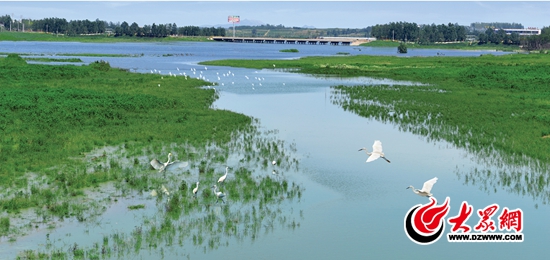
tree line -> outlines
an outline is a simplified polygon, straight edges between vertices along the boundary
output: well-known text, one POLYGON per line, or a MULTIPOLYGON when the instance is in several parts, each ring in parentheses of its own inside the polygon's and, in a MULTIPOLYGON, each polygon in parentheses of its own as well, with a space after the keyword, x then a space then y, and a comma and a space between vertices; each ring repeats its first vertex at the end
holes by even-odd
MULTIPOLYGON (((35 20, 27 19, 23 20, 28 26, 24 29, 40 32, 63 34, 71 36, 79 35, 92 34, 114 33, 115 37, 122 36, 149 37, 186 36, 225 36, 225 28, 189 26, 179 27, 174 23, 145 25, 141 27, 135 22, 130 25, 125 21, 121 23, 116 23, 104 21, 97 19, 95 21, 85 20, 74 20, 68 21, 63 18, 52 18, 54 17, 35 20)), ((0 16, 0 22, 5 28, 9 28, 14 22, 9 15, 0 16)))
POLYGON ((12 22, 11 16, 7 15, 3 15, 5 16, 0 16, 0 24, 3 24, 5 28, 10 28, 11 25, 13 21, 12 22))
POLYGON ((388 24, 376 25, 372 27, 371 35, 378 39, 395 40, 407 42, 416 42, 422 44, 440 42, 448 42, 465 41, 467 29, 463 26, 450 23, 446 25, 445 24, 437 25, 434 24, 430 25, 424 25, 420 26, 416 23, 402 22, 393 22, 388 24))
POLYGON ((541 31, 541 35, 520 36, 518 33, 506 33, 503 29, 524 29, 521 24, 511 23, 472 23, 470 28, 451 23, 438 25, 433 24, 429 25, 417 25, 416 23, 400 22, 393 22, 388 24, 376 25, 372 27, 371 35, 377 39, 394 40, 405 42, 413 42, 421 44, 426 44, 440 42, 459 42, 467 40, 467 33, 477 36, 478 44, 493 44, 520 45, 527 49, 534 50, 546 49, 550 48, 550 27, 544 27, 541 31), (485 28, 481 32, 479 28, 485 28))
POLYGON ((529 50, 533 50, 550 49, 550 27, 544 27, 541 31, 541 35, 535 35, 527 37, 522 37, 521 41, 521 45, 525 48, 529 50))
POLYGON ((225 29, 220 27, 216 28, 212 27, 206 27, 190 26, 178 27, 175 23, 169 24, 161 24, 157 25, 154 23, 151 25, 145 25, 141 28, 137 23, 133 22, 130 26, 125 20, 123 23, 118 26, 114 26, 115 36, 146 37, 152 37, 183 36, 225 36, 225 29))

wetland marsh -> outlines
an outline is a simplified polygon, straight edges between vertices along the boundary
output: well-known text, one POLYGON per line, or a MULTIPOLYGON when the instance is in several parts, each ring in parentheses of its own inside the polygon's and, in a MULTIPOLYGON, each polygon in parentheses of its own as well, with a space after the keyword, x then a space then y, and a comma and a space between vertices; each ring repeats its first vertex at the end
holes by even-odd
MULTIPOLYGON (((545 253, 544 238, 550 231, 545 219, 549 212, 544 138, 545 74, 548 57, 540 55, 479 55, 493 52, 454 51, 445 57, 395 57, 395 49, 356 48, 348 46, 297 46, 299 53, 282 53, 277 45, 185 43, 163 44, 89 44, 63 43, 62 53, 101 53, 129 55, 97 57, 70 55, 82 59, 86 65, 60 67, 27 63, 16 57, 2 59, 2 86, 3 132, 2 207, 0 252, 12 258, 94 259, 149 258, 179 259, 252 258, 320 259, 399 258, 430 253, 433 259, 475 257, 539 257, 545 253), (524 243, 448 243, 444 238, 429 246, 419 246, 409 240, 402 229, 405 213, 413 205, 427 202, 404 188, 434 177, 440 178, 431 193, 440 200, 450 196, 452 215, 457 213, 461 201, 468 201, 477 210, 494 203, 511 208, 521 208, 525 214, 524 243), (164 159, 170 151, 178 161, 189 161, 189 166, 174 172, 159 173, 147 164, 154 158, 164 159), (382 140, 390 164, 380 161, 365 163, 366 155, 356 150, 378 139, 382 140), (227 182, 219 186, 226 195, 226 201, 217 203, 211 187, 224 172, 230 166, 227 182), (498 104, 509 105, 520 116, 503 118, 498 104), (475 123, 467 121, 476 118, 478 110, 456 115, 487 103, 475 123), (152 190, 160 191, 164 185, 170 194, 149 195, 152 190), (199 192, 195 200, 190 192, 199 180, 199 192), (521 126, 531 131, 527 137, 520 137, 521 126), (239 58, 254 59, 245 61, 214 61, 239 58), (385 56, 355 56, 368 52, 385 56), (531 149, 514 146, 524 141, 531 149), (331 57, 345 52, 352 55, 331 57), (493 103, 487 97, 499 97, 493 103)), ((46 43, 2 42, 0 52, 32 53, 54 53, 59 44, 46 43)), ((437 50, 418 50, 421 56, 436 56, 437 50)), ((474 226, 477 215, 467 222, 474 226)))

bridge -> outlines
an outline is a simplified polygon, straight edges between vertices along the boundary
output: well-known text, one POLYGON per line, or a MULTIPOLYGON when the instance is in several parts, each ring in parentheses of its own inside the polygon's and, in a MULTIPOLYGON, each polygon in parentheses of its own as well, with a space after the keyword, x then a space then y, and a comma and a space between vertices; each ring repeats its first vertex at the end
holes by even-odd
POLYGON ((347 46, 352 45, 358 45, 365 42, 369 42, 369 38, 352 38, 342 37, 326 38, 304 39, 284 38, 246 37, 212 37, 213 40, 218 41, 228 42, 247 43, 255 43, 278 44, 289 44, 312 45, 343 45, 347 46))

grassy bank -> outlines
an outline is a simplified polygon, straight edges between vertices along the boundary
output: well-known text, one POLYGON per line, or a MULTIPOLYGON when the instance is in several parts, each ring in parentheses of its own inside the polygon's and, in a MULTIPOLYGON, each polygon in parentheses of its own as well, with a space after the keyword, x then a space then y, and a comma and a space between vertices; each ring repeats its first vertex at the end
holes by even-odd
MULTIPOLYGON (((470 50, 488 50, 511 51, 520 51, 521 49, 517 46, 512 46, 500 44, 499 45, 493 44, 487 44, 479 45, 476 43, 465 42, 455 43, 443 43, 421 44, 417 44, 409 42, 404 44, 406 44, 407 48, 430 49, 447 49, 470 50)), ((393 47, 397 48, 401 42, 397 41, 388 41, 378 40, 370 42, 361 44, 360 46, 369 47, 393 47)))
POLYGON ((12 32, 0 32, 0 41, 36 41, 59 42, 83 42, 104 43, 127 42, 166 42, 189 41, 211 41, 206 37, 167 37, 161 38, 139 37, 118 37, 103 35, 91 35, 69 36, 46 33, 34 33, 12 32))
POLYGON ((0 197, 0 206, 9 211, 39 205, 40 199, 51 195, 46 195, 38 188, 29 194, 17 191, 26 190, 31 183, 28 174, 33 173, 40 177, 45 176, 47 185, 62 185, 68 193, 78 194, 78 189, 119 178, 121 175, 102 170, 87 174, 73 169, 87 165, 86 154, 99 147, 123 145, 128 148, 133 147, 139 152, 141 147, 159 147, 172 143, 186 143, 192 146, 200 147, 210 142, 221 143, 228 142, 235 130, 248 126, 251 122, 250 117, 226 111, 211 110, 210 106, 217 97, 214 90, 197 88, 207 83, 203 81, 147 74, 135 74, 112 68, 105 62, 97 62, 83 66, 57 66, 28 64, 19 56, 11 55, 6 58, 0 58, 0 129, 2 136, 0 143, 0 159, 3 163, 0 172, 0 185, 4 190, 0 197))
POLYGON ((266 68, 289 69, 302 73, 335 75, 344 77, 363 76, 420 82, 430 86, 398 86, 394 87, 382 86, 335 87, 335 102, 344 108, 362 116, 395 123, 405 130, 434 139, 443 139, 470 150, 480 152, 500 151, 509 156, 510 161, 526 156, 550 163, 550 106, 547 86, 550 81, 550 55, 538 54, 515 54, 501 56, 485 55, 478 57, 412 57, 406 58, 381 56, 311 57, 294 60, 256 60, 252 61, 232 60, 203 62, 209 65, 221 65, 254 68, 258 69, 266 68), (368 105, 370 101, 380 105, 368 105))

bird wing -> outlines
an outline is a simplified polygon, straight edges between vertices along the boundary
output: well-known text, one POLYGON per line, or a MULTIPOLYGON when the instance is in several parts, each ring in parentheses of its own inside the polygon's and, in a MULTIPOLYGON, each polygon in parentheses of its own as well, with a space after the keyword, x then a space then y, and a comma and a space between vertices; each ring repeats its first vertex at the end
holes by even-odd
POLYGON ((434 178, 429 180, 425 182, 423 186, 422 191, 429 193, 430 193, 431 190, 433 186, 437 181, 438 178, 436 177, 434 178))
POLYGON ((379 158, 380 156, 380 154, 376 153, 372 153, 366 161, 367 162, 371 162, 379 158))
POLYGON ((172 162, 165 167, 165 170, 170 171, 180 170, 188 166, 189 164, 188 162, 184 162, 174 161, 176 162, 172 162))
POLYGON ((162 163, 157 159, 153 159, 150 163, 153 168, 157 170, 161 169, 162 166, 163 168, 163 163, 162 163))
POLYGON ((382 146, 381 141, 377 140, 376 140, 373 145, 373 153, 382 153, 382 146))

